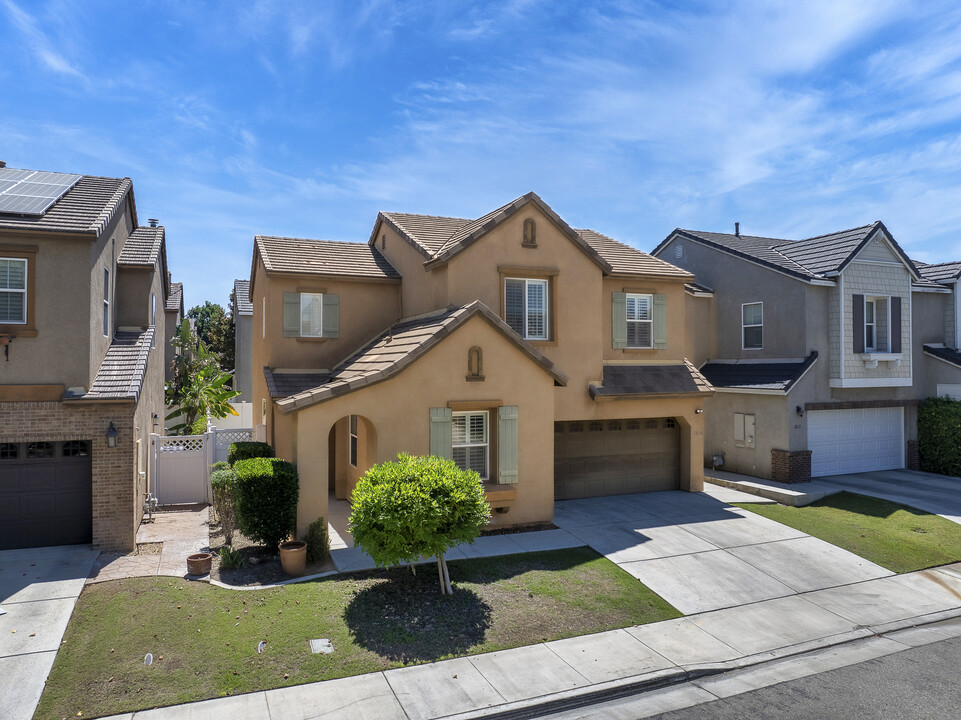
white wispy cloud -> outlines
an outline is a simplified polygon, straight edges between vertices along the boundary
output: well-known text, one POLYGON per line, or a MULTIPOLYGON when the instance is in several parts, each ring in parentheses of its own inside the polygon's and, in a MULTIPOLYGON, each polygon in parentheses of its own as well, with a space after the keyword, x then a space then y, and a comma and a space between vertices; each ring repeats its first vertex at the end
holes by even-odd
POLYGON ((11 0, 3 0, 3 6, 12 23, 16 27, 28 49, 47 69, 55 73, 68 76, 82 81, 87 82, 86 75, 56 49, 54 42, 41 30, 36 18, 20 7, 11 0))

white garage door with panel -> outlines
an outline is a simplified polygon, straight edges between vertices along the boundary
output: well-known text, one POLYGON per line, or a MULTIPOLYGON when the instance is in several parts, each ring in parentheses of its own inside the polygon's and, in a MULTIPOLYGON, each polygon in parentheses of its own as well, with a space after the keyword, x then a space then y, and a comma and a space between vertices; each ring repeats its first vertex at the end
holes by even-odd
POLYGON ((809 411, 808 416, 808 446, 812 453, 812 477, 904 468, 904 428, 903 407, 809 411))

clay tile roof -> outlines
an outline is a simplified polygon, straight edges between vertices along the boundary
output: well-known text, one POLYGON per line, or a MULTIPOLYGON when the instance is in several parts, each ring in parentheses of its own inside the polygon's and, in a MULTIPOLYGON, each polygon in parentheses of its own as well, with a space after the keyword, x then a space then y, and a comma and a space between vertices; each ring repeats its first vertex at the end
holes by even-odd
POLYGON ((790 260, 805 268, 812 275, 819 276, 830 271, 840 270, 851 255, 860 248, 870 234, 874 232, 881 223, 876 222, 872 224, 798 241, 791 241, 775 246, 774 250, 790 260))
POLYGON ((922 277, 926 280, 936 282, 941 282, 945 280, 952 280, 961 277, 961 262, 949 262, 934 264, 927 264, 914 261, 922 277))
POLYGON ((803 362, 730 363, 716 362, 706 364, 701 368, 701 372, 713 386, 721 388, 772 390, 788 392, 793 386, 816 361, 818 353, 814 350, 803 362))
POLYGON ((609 365, 603 367, 603 381, 601 386, 589 385, 589 393, 593 399, 606 397, 709 394, 713 392, 713 387, 689 361, 685 360, 682 364, 660 365, 639 365, 635 366, 609 365))
POLYGON ((156 265, 160 256, 164 240, 164 227, 138 227, 129 235, 117 260, 119 266, 152 268, 156 265))
POLYGON ((368 244, 283 237, 255 236, 255 243, 267 272, 375 278, 400 279, 400 275, 377 249, 368 244))
POLYGON ((183 294, 183 283, 177 282, 172 282, 170 285, 170 290, 165 305, 165 310, 168 312, 177 312, 182 310, 183 294))
POLYGON ((285 372, 274 370, 268 367, 264 367, 264 374, 269 393, 271 398, 282 398, 301 393, 325 384, 330 380, 331 376, 330 372, 285 372))
POLYGON ((154 326, 140 332, 128 332, 118 331, 114 337, 93 383, 87 393, 81 397, 85 400, 96 399, 138 399, 143 383, 154 334, 154 326))
POLYGON ((427 257, 432 257, 448 242, 451 237, 472 222, 470 219, 391 212, 383 212, 379 215, 389 225, 423 254, 427 257))
POLYGON ((104 230, 114 215, 122 206, 127 193, 131 191, 132 184, 129 178, 108 178, 82 175, 81 179, 41 216, 21 216, 0 213, 0 229, 35 230, 70 233, 87 233, 98 234, 104 230))
POLYGON ((654 275, 683 278, 693 278, 693 274, 656 257, 647 254, 607 236, 590 229, 577 229, 578 235, 600 255, 612 268, 612 274, 621 275, 654 275))
POLYGON ((236 279, 234 282, 234 299, 236 312, 240 315, 252 315, 254 308, 249 296, 249 280, 236 279))
POLYGON ((299 410, 341 395, 394 377, 416 361, 468 320, 477 315, 481 316, 504 335, 554 378, 556 384, 566 385, 567 377, 555 368, 551 362, 517 334, 479 300, 460 307, 452 307, 440 312, 400 321, 334 369, 326 383, 278 401, 278 406, 285 412, 299 410))

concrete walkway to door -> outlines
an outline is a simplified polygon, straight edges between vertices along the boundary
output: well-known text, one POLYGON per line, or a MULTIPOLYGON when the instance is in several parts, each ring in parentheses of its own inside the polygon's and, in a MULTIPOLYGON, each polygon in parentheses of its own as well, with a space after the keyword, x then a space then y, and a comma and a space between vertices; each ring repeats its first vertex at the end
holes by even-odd
POLYGON ((759 497, 709 485, 703 493, 665 492, 560 501, 555 504, 555 524, 594 548, 687 615, 737 606, 889 576, 893 573, 856 555, 794 529, 727 504, 734 501, 759 502, 759 497))

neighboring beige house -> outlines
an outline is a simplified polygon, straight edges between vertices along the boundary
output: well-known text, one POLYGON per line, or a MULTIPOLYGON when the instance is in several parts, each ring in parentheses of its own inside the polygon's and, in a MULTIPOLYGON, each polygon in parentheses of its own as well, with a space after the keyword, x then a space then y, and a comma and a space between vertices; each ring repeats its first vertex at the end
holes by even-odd
POLYGON ((165 311, 169 290, 163 227, 139 227, 131 180, 40 172, 0 167, 0 345, 3 349, 0 395, 0 549, 89 542, 99 549, 133 550, 145 488, 149 432, 162 424, 165 353, 165 311))
POLYGON ((689 273, 591 230, 574 230, 535 194, 529 193, 481 218, 467 219, 381 212, 366 244, 256 236, 249 284, 253 315, 253 417, 278 454, 296 462, 302 481, 297 531, 327 512, 328 493, 347 499, 357 479, 374 463, 392 459, 400 452, 441 455, 480 472, 498 526, 551 521, 555 499, 672 489, 701 490, 703 478, 703 407, 713 390, 688 360, 687 306, 700 292, 689 273))
POLYGON ((234 283, 233 296, 233 318, 235 326, 235 363, 233 381, 233 389, 242 393, 233 400, 238 403, 242 402, 249 403, 252 397, 252 376, 251 363, 253 320, 253 306, 249 298, 249 280, 236 279, 234 283))
POLYGON ((690 317, 707 328, 692 358, 717 391, 706 405, 705 463, 712 464, 715 455, 724 453, 724 469, 782 481, 801 481, 816 476, 918 466, 917 403, 927 397, 961 389, 961 354, 957 350, 958 285, 961 263, 926 266, 910 260, 881 222, 800 241, 676 229, 652 253, 695 274, 706 292, 692 304, 690 317))

